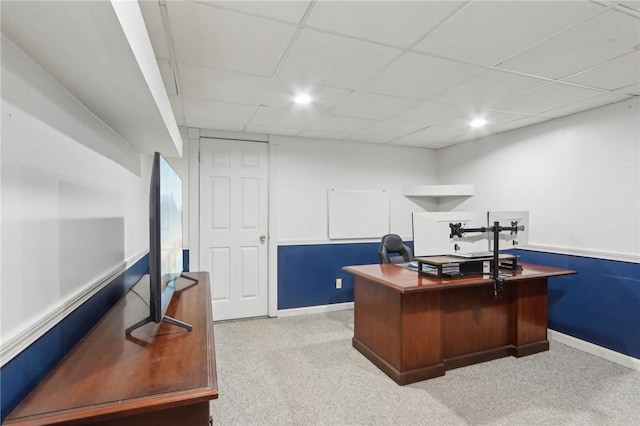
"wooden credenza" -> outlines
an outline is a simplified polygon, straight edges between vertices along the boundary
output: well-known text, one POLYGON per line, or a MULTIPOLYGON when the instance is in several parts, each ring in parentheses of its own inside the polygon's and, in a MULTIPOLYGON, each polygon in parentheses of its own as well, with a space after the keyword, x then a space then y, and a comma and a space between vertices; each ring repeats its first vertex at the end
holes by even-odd
POLYGON ((415 272, 391 264, 348 266, 343 269, 354 275, 354 329, 353 346, 396 382, 401 385, 444 375, 447 370, 511 355, 518 357, 548 350, 547 329, 548 277, 571 274, 575 271, 524 263, 522 271, 505 271, 506 289, 500 292, 498 298, 494 298, 493 281, 488 275, 451 279, 422 276, 415 272))
POLYGON ((204 272, 189 273, 199 281, 195 284, 180 278, 166 315, 193 325, 192 332, 166 323, 150 323, 136 330, 129 336, 124 336, 126 328, 148 315, 149 286, 147 275, 121 300, 101 320, 17 407, 2 424, 11 425, 91 424, 102 425, 207 425, 209 417, 209 401, 218 397, 209 274, 204 272))

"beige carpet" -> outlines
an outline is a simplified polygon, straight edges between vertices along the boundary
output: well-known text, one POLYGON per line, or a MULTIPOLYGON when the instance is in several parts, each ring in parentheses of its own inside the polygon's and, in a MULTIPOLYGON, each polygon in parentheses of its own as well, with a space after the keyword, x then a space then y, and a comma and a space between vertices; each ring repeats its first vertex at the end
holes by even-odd
POLYGON ((449 371, 445 376, 400 387, 350 346, 353 333, 353 310, 321 314, 271 319, 266 318, 216 323, 214 327, 220 398, 210 403, 214 425, 395 425, 467 425, 490 424, 541 425, 640 425, 640 373, 552 341, 550 351, 518 359, 511 357, 449 371))

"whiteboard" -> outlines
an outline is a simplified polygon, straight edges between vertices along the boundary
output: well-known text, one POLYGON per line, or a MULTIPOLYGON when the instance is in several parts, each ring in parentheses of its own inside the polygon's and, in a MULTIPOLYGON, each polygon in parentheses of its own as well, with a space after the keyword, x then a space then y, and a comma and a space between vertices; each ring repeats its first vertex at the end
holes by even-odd
POLYGON ((388 193, 381 191, 350 191, 328 190, 328 229, 329 239, 379 238, 389 233, 390 225, 390 206, 388 193))

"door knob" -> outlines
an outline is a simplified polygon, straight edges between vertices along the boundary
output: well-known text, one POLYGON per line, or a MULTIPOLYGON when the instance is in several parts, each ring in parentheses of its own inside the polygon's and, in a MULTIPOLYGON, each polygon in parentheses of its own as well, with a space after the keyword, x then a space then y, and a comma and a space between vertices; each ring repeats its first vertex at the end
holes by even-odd
POLYGON ((259 238, 261 243, 262 243, 263 245, 267 238, 266 235, 263 234, 262 236, 261 234, 259 238))

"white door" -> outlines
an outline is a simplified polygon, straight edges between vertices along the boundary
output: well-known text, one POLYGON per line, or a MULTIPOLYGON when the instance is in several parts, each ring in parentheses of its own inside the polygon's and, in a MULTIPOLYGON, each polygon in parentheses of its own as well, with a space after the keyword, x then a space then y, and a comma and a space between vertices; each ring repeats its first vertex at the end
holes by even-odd
POLYGON ((267 289, 267 274, 268 186, 268 147, 266 143, 201 138, 200 143, 200 229, 199 260, 200 270, 209 271, 211 275, 214 320, 234 319, 267 315, 268 300, 267 289))

